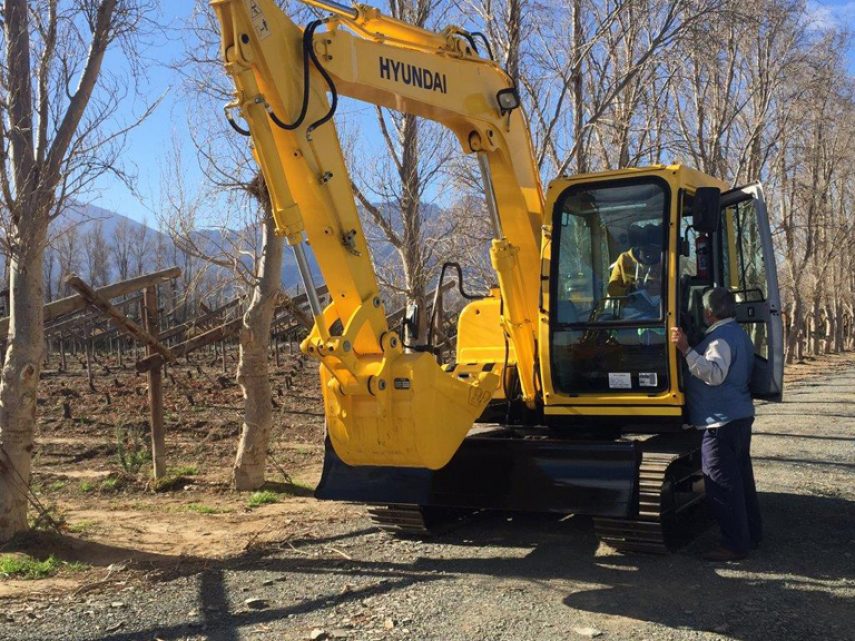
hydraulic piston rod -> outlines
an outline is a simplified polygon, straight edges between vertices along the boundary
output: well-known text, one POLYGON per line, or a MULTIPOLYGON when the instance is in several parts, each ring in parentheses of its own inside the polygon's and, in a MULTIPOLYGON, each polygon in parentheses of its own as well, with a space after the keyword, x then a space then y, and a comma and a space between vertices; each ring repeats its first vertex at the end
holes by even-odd
POLYGON ((325 10, 340 16, 352 19, 356 19, 358 15, 358 11, 355 7, 346 5, 332 0, 301 0, 306 4, 325 10))
POLYGON ((292 249, 306 294, 313 318, 318 319, 322 314, 322 307, 318 297, 313 277, 302 244, 298 244, 292 245, 292 249))
POLYGON ((494 239, 500 240, 504 237, 501 225, 501 221, 496 200, 494 185, 488 155, 484 152, 478 152, 478 160, 484 186, 485 197, 493 229, 494 239))

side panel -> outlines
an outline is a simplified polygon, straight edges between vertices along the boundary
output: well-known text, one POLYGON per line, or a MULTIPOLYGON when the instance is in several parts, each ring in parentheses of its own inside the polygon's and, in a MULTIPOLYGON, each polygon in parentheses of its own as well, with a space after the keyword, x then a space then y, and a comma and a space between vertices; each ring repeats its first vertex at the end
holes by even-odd
POLYGON ((736 320, 746 329, 755 347, 755 361, 751 389, 754 398, 776 401, 782 401, 784 355, 782 318, 780 312, 781 306, 774 249, 762 185, 756 183, 722 194, 722 218, 720 247, 721 257, 721 283, 733 291, 737 300, 736 320))
POLYGON ((456 349, 456 362, 465 364, 474 363, 504 363, 506 356, 506 344, 508 364, 516 364, 516 356, 513 344, 506 340, 501 320, 501 301, 497 297, 477 300, 470 303, 459 313, 456 349))

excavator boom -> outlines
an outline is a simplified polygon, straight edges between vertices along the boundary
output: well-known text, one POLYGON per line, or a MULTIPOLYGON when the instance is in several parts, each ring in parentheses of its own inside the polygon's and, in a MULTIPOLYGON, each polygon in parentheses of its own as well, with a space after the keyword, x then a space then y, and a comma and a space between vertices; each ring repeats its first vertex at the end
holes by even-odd
POLYGON ((271 0, 212 0, 222 31, 222 58, 236 88, 235 99, 225 109, 235 129, 242 130, 230 114, 236 108, 248 125, 256 158, 267 182, 277 231, 293 249, 312 308, 315 326, 301 347, 320 362, 328 434, 337 453, 346 464, 439 468, 448 462, 499 386, 499 373, 489 370, 461 375, 442 370, 431 353, 405 353, 399 337, 388 326, 333 118, 339 94, 436 121, 453 131, 465 152, 477 155, 494 232, 490 256, 497 273, 503 308, 501 323, 512 344, 524 400, 533 407, 536 400, 536 323, 543 197, 527 125, 510 79, 494 62, 479 57, 466 33, 453 27, 438 33, 405 24, 363 4, 351 7, 320 0, 308 3, 334 11, 334 16, 299 29, 271 0), (304 247, 307 238, 330 292, 331 304, 321 310, 304 247))

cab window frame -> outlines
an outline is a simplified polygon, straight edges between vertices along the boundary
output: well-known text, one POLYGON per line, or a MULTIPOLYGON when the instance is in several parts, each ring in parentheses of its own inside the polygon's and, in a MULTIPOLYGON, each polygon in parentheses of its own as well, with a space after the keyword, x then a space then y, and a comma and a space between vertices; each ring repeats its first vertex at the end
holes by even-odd
POLYGON ((661 327, 667 323, 670 298, 670 287, 668 281, 668 276, 671 257, 671 212, 673 196, 670 183, 660 176, 646 175, 646 176, 579 182, 566 188, 556 199, 552 214, 552 229, 549 282, 549 313, 550 335, 558 329, 558 300, 559 267, 561 252, 562 217, 564 213, 564 204, 571 195, 578 191, 594 189, 606 189, 614 187, 629 187, 639 185, 656 185, 662 189, 664 198, 661 222, 663 230, 661 304, 661 314, 658 318, 603 321, 594 321, 588 320, 569 323, 561 323, 561 328, 571 328, 594 327, 604 329, 612 328, 653 327, 661 327))
POLYGON ((743 241, 744 233, 750 227, 757 228, 757 213, 752 199, 746 198, 723 205, 720 212, 721 220, 719 229, 720 239, 718 250, 718 259, 720 267, 720 280, 722 285, 730 290, 736 298, 738 303, 764 303, 768 298, 766 271, 768 267, 761 255, 760 260, 763 264, 762 273, 763 277, 762 287, 748 287, 747 278, 749 271, 756 276, 758 264, 752 262, 757 260, 757 256, 749 256, 747 260, 743 241), (728 228, 726 212, 732 208, 734 221, 733 229, 728 228), (733 242, 736 252, 736 256, 731 256, 728 244, 730 232, 733 234, 733 242), (736 266, 736 273, 731 275, 731 258, 736 266), (760 298, 754 298, 748 294, 758 291, 760 298), (735 275, 736 285, 731 285, 729 281, 735 275), (741 208, 744 204, 748 214, 741 208), (754 269, 753 273, 750 268, 754 269))

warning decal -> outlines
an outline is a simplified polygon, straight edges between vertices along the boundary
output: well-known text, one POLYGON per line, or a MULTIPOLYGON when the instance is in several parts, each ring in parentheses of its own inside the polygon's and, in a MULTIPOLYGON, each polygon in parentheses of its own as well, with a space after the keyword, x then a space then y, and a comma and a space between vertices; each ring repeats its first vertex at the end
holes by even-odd
POLYGON ((639 387, 657 387, 658 383, 658 376, 655 372, 653 373, 639 373, 639 387))
POLYGON ((270 27, 263 13, 256 0, 245 0, 248 12, 249 12, 254 29, 258 35, 259 39, 263 39, 271 35, 270 27))

